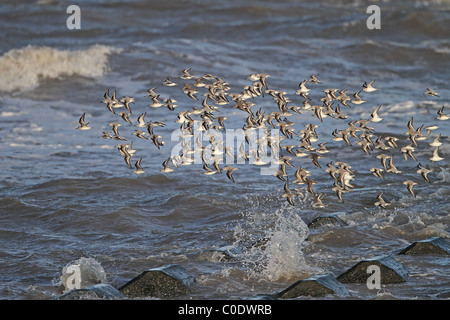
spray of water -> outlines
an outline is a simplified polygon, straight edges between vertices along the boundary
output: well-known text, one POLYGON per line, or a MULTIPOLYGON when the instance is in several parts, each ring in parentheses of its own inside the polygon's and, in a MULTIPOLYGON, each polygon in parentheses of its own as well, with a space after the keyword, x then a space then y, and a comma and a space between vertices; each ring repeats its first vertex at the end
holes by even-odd
POLYGON ((69 291, 73 289, 79 289, 91 286, 98 283, 102 283, 106 282, 106 274, 100 263, 93 258, 89 258, 81 257, 80 259, 73 261, 69 263, 63 268, 61 277, 55 284, 63 287, 65 292, 69 291))
MULTIPOLYGON (((309 229, 298 213, 298 210, 283 205, 283 207, 272 211, 270 209, 262 210, 255 210, 243 213, 243 218, 241 223, 236 226, 234 234, 236 241, 234 245, 243 248, 239 258, 246 271, 249 278, 283 282, 306 277, 310 274, 318 272, 317 268, 310 266, 307 262, 302 251, 307 237, 309 233, 309 229)), ((265 206, 254 206, 257 208, 265 208, 265 206)))

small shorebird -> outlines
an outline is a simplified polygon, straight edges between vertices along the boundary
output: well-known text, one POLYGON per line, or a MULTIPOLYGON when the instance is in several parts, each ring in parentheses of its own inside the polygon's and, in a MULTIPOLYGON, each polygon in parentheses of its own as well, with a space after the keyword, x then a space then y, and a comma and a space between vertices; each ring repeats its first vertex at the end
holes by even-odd
POLYGON ((439 147, 436 147, 433 152, 433 156, 428 159, 433 162, 437 162, 445 159, 444 158, 440 157, 438 153, 439 151, 439 147))
POLYGON ((306 82, 307 84, 308 80, 303 80, 299 85, 300 90, 299 88, 296 92, 297 95, 305 94, 308 94, 310 90, 310 89, 306 87, 306 82))
POLYGON ((113 122, 108 124, 111 126, 112 126, 112 130, 114 133, 113 139, 118 140, 126 141, 126 138, 125 138, 119 134, 119 133, 118 127, 123 125, 122 124, 114 122, 113 122))
POLYGON ((79 120, 79 125, 76 129, 83 131, 91 129, 93 127, 89 126, 89 124, 91 122, 86 122, 85 119, 85 113, 83 113, 79 120))
POLYGON ((440 108, 437 113, 438 115, 439 116, 435 118, 438 120, 446 120, 450 119, 450 116, 449 116, 445 114, 444 115, 443 109, 444 111, 444 106, 440 108))
POLYGON ((157 96, 157 93, 156 95, 155 90, 158 88, 154 87, 149 89, 148 88, 146 97, 150 97, 151 98, 157 96))
POLYGON ((378 107, 372 112, 370 120, 372 122, 379 122, 383 120, 383 118, 381 118, 378 114, 379 111, 381 107, 381 105, 378 107))
POLYGON ((363 87, 363 91, 368 92, 373 92, 377 90, 377 89, 373 87, 373 83, 376 81, 374 80, 368 83, 366 82, 364 82, 363 87))
POLYGON ((313 185, 317 183, 317 182, 312 180, 308 178, 305 178, 305 181, 307 185, 307 190, 310 194, 315 195, 315 193, 313 189, 313 185))
POLYGON ((100 138, 105 139, 112 139, 114 136, 109 133, 104 131, 100 137, 100 138))
POLYGON ((417 160, 413 153, 414 150, 415 152, 415 148, 410 144, 406 146, 401 148, 401 151, 404 157, 405 161, 408 161, 408 156, 412 158, 412 159, 416 161, 417 160))
POLYGON ((418 168, 417 173, 421 174, 424 179, 428 182, 430 183, 430 181, 428 177, 428 174, 433 171, 424 167, 419 163, 417 167, 418 168))
POLYGON ((150 135, 150 137, 155 146, 159 149, 160 149, 160 147, 164 145, 164 142, 160 140, 162 137, 162 136, 154 134, 152 135, 150 135))
POLYGON ((284 186, 284 195, 283 193, 282 197, 286 198, 287 202, 293 206, 295 205, 293 201, 294 194, 291 191, 288 186, 288 182, 286 179, 284 186))
POLYGON ((114 114, 116 114, 113 108, 114 104, 116 103, 114 99, 109 95, 109 88, 105 94, 104 93, 104 98, 101 102, 106 104, 108 110, 114 114))
POLYGON ((182 71, 182 75, 179 77, 182 79, 189 80, 187 79, 191 79, 194 77, 188 72, 192 69, 191 68, 187 68, 183 70, 182 71))
POLYGON ((433 125, 435 126, 429 126, 425 127, 426 130, 428 135, 430 135, 432 131, 437 129, 440 127, 433 125))
POLYGON ((383 208, 384 208, 389 205, 391 204, 389 203, 387 203, 382 197, 384 193, 383 191, 382 193, 381 193, 377 196, 377 200, 379 200, 374 203, 375 206, 379 206, 383 208))
POLYGON ((175 110, 175 109, 178 105, 175 104, 176 100, 169 98, 164 100, 165 104, 166 107, 171 111, 175 110))
POLYGON ((178 84, 172 81, 168 78, 166 78, 166 79, 163 83, 163 85, 170 87, 172 86, 176 86, 178 84))
POLYGON ((144 119, 146 115, 146 112, 143 113, 139 116, 137 120, 138 122, 139 123, 135 126, 143 128, 147 127, 147 124, 144 119))
POLYGON ((310 172, 307 170, 301 167, 299 167, 295 172, 295 179, 293 182, 293 183, 298 184, 304 184, 306 181, 306 177, 310 175, 310 172))
POLYGON ((341 202, 345 202, 343 201, 343 197, 342 195, 345 191, 343 187, 342 187, 335 181, 333 184, 333 186, 332 190, 336 192, 336 195, 341 202))
POLYGON ((439 135, 435 137, 433 141, 429 144, 429 146, 436 147, 438 147, 442 145, 442 142, 439 141, 439 139, 441 136, 441 134, 439 134, 439 135))
POLYGON ((212 170, 211 167, 210 169, 206 163, 204 163, 203 168, 204 170, 203 174, 208 175, 212 175, 218 172, 219 171, 212 170))
POLYGON ((124 158, 125 163, 127 164, 130 169, 132 169, 132 168, 130 160, 132 156, 126 149, 126 147, 120 148, 119 149, 122 154, 124 158))
POLYGON ((161 172, 166 173, 172 172, 175 170, 171 168, 170 168, 168 163, 170 159, 170 157, 168 158, 164 161, 162 165, 163 165, 163 169, 160 170, 161 172))
POLYGON ((126 96, 124 96, 121 100, 120 98, 120 102, 124 104, 125 108, 127 109, 129 114, 132 114, 131 107, 130 108, 130 103, 134 103, 135 102, 135 98, 130 97, 126 96))
POLYGON ((411 117, 407 124, 408 130, 404 134, 409 136, 409 138, 414 145, 417 146, 416 138, 418 133, 416 129, 414 128, 413 121, 413 117, 411 117))
POLYGON ((398 144, 396 143, 399 139, 395 137, 390 136, 386 136, 388 137, 385 137, 385 139, 388 145, 392 148, 398 148, 398 144))
POLYGON ((136 169, 133 172, 136 174, 142 174, 146 172, 145 169, 144 171, 141 165, 141 162, 142 158, 140 158, 140 159, 136 161, 135 166, 136 169))
POLYGON ((407 187, 407 191, 408 189, 409 193, 415 197, 416 197, 415 193, 414 192, 413 187, 419 183, 410 180, 406 180, 402 183, 405 184, 407 187))
POLYGON ((146 136, 146 132, 140 130, 136 130, 133 132, 133 136, 134 135, 139 138, 141 139, 148 140, 148 137, 146 136))
POLYGON ((122 112, 118 113, 118 115, 120 115, 124 121, 125 121, 130 124, 132 124, 131 120, 129 119, 130 113, 122 112))
POLYGON ((359 95, 361 91, 359 91, 354 94, 353 95, 353 100, 351 102, 355 104, 361 104, 365 102, 366 102, 366 101, 362 99, 359 95))
POLYGON ((165 104, 161 102, 157 99, 159 99, 159 95, 158 95, 156 96, 155 96, 151 98, 152 102, 149 106, 153 108, 158 108, 164 105, 165 104))
POLYGON ((311 75, 309 80, 307 80, 311 83, 320 84, 323 83, 317 79, 317 76, 320 74, 313 74, 315 75, 311 75))
POLYGON ((321 168, 320 164, 319 164, 318 160, 323 157, 322 155, 314 153, 312 153, 308 156, 312 159, 313 164, 319 168, 321 168))
POLYGON ((322 196, 323 198, 324 193, 320 193, 315 196, 315 203, 313 205, 314 208, 321 208, 327 206, 325 205, 324 205, 322 201, 322 196))
POLYGON ((384 154, 380 154, 375 157, 381 160, 381 163, 385 171, 388 171, 387 164, 387 160, 391 157, 389 156, 384 154))
POLYGON ((384 178, 381 173, 381 172, 385 170, 378 168, 371 168, 370 170, 373 174, 375 176, 380 178, 384 180, 384 178))
POLYGON ((398 170, 395 166, 393 162, 393 160, 394 156, 392 155, 389 159, 388 163, 389 169, 385 171, 391 173, 402 173, 402 171, 398 170))
POLYGON ((226 171, 226 174, 229 179, 234 183, 235 181, 233 175, 232 175, 234 171, 238 170, 237 168, 229 166, 227 166, 223 167, 223 170, 226 171))
POLYGON ((432 89, 430 88, 426 88, 426 90, 424 94, 430 96, 434 96, 439 97, 439 94, 432 89))

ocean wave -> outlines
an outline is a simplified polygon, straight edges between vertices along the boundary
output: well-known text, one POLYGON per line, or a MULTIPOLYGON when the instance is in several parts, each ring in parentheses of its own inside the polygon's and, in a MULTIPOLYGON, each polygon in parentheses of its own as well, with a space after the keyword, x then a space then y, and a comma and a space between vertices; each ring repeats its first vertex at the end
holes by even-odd
POLYGON ((17 49, 12 49, 0 56, 0 91, 11 93, 12 92, 31 90, 39 86, 41 79, 55 79, 64 76, 71 76, 76 75, 93 78, 99 77, 105 74, 108 70, 108 56, 114 53, 120 52, 120 49, 97 44, 81 50, 62 50, 44 46, 39 46, 29 45, 25 47, 17 49))

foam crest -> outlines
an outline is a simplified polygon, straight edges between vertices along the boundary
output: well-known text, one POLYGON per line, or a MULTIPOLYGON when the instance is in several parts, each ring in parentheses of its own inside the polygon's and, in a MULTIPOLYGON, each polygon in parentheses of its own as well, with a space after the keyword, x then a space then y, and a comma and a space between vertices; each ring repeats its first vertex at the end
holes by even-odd
POLYGON ((113 53, 120 52, 120 49, 102 45, 94 45, 88 48, 81 50, 62 50, 44 46, 37 46, 29 45, 25 47, 17 49, 12 49, 0 56, 0 91, 8 92, 23 91, 31 90, 39 86, 41 79, 53 79, 65 76, 71 76, 76 75, 93 78, 103 76, 108 70, 108 56, 113 53))

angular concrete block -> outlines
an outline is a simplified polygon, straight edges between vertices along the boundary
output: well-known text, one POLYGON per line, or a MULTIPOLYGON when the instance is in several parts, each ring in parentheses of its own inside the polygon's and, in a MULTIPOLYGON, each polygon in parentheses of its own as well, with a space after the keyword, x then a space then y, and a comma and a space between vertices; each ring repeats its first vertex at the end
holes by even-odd
POLYGON ((338 280, 342 283, 367 283, 367 280, 371 274, 367 272, 370 265, 374 265, 380 267, 380 283, 383 284, 398 283, 405 282, 405 279, 408 274, 408 272, 405 267, 391 256, 386 255, 363 260, 359 262, 348 270, 337 277, 338 280))
POLYGON ((85 300, 108 299, 121 299, 125 298, 118 289, 109 284, 100 283, 102 284, 96 284, 92 286, 85 288, 78 289, 74 289, 59 297, 58 300, 85 300))
POLYGON ((145 271, 131 280, 121 287, 119 289, 120 292, 126 296, 131 298, 152 297, 164 298, 190 294, 190 288, 194 282, 194 277, 189 274, 184 268, 179 265, 173 264, 151 269, 145 271))
POLYGON ((398 254, 431 254, 450 255, 450 244, 444 238, 438 237, 432 237, 427 239, 415 242, 410 245, 399 252, 398 254))
POLYGON ((319 216, 315 218, 310 222, 308 224, 308 228, 312 229, 320 227, 324 225, 330 224, 342 226, 346 226, 348 224, 338 216, 343 214, 342 212, 338 212, 336 213, 326 214, 322 214, 319 216))
POLYGON ((328 294, 335 294, 341 296, 348 296, 349 294, 345 286, 332 276, 330 275, 318 275, 306 279, 300 280, 296 282, 284 290, 280 292, 275 294, 274 297, 282 299, 286 299, 293 298, 301 296, 322 296, 328 294))

